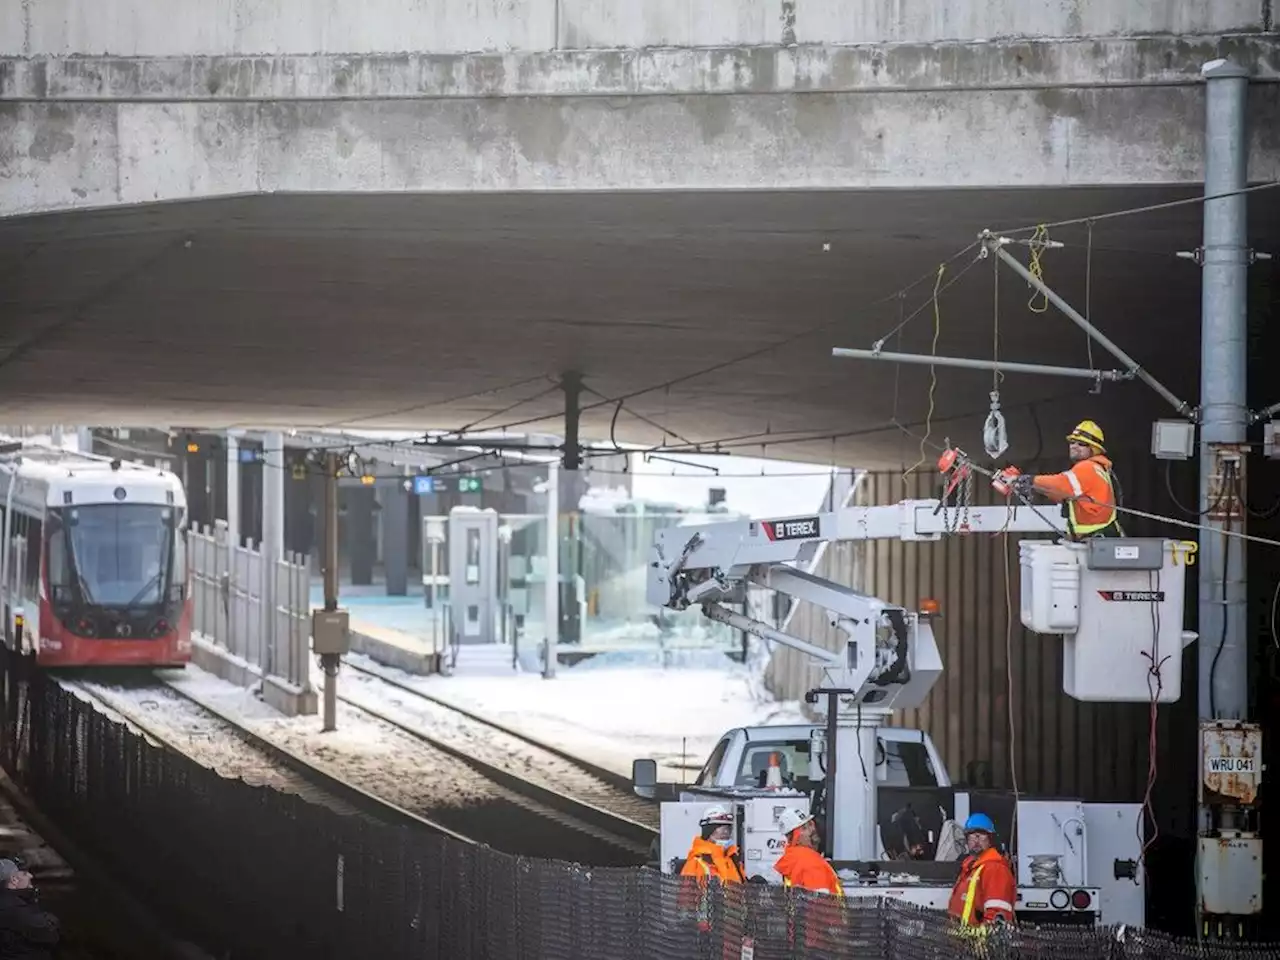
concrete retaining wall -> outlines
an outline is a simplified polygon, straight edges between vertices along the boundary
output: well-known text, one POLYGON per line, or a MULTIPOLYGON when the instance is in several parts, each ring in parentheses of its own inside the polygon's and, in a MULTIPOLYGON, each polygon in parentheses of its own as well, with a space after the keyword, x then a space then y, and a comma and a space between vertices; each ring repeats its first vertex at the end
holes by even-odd
POLYGON ((1271 28, 1270 0, 1167 0, 1163 2, 1100 0, 871 0, 646 0, 624 4, 613 0, 369 0, 357 4, 334 0, 11 0, 0 6, 0 55, 214 56, 235 54, 520 51, 575 49, 972 41, 1011 37, 1038 38, 1197 35, 1264 31, 1271 28))

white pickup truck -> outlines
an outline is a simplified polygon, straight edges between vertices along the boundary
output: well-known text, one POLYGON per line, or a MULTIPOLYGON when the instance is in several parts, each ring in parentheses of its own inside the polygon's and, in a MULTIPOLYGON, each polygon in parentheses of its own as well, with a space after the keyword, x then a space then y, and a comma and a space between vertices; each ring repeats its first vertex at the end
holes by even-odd
MULTIPOLYGON (((881 726, 875 758, 865 757, 868 774, 874 762, 880 856, 876 864, 835 864, 846 884, 846 894, 896 897, 943 910, 965 848, 959 827, 972 811, 990 815, 1014 860, 1019 888, 1016 909, 1021 922, 1144 925, 1145 907, 1138 826, 1142 805, 1133 803, 1085 803, 1077 799, 1015 797, 1010 791, 954 785, 930 736, 920 730, 881 726)), ((637 759, 632 768, 637 794, 662 800, 660 837, 654 865, 668 873, 677 872, 698 829, 700 812, 713 803, 732 802, 738 812, 736 834, 747 874, 780 883, 773 866, 784 844, 775 822, 783 806, 799 806, 823 814, 825 730, 822 726, 782 725, 731 729, 719 740, 692 785, 658 784, 654 761, 637 759), (767 787, 771 763, 778 766, 782 789, 767 787)))

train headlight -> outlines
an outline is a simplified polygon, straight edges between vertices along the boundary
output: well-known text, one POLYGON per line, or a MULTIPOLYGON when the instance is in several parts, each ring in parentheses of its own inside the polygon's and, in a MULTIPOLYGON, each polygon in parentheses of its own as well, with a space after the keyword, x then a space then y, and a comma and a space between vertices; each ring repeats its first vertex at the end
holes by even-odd
POLYGON ((160 637, 169 631, 170 627, 166 619, 162 618, 155 622, 152 632, 153 636, 160 637))

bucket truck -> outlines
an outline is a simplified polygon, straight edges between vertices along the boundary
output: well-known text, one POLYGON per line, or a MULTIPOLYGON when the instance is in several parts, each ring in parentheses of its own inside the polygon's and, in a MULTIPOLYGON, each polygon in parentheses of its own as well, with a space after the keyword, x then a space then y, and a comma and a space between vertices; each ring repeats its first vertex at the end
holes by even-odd
MULTIPOLYGON (((736 808, 736 837, 748 876, 780 882, 773 866, 785 842, 776 824, 780 811, 791 805, 815 812, 824 827, 824 850, 841 876, 847 897, 893 897, 944 910, 965 848, 960 825, 972 811, 991 816, 1014 862, 1019 889, 1016 909, 1021 921, 1144 924, 1141 804, 1031 798, 1006 791, 954 786, 928 732, 886 725, 893 710, 919 708, 944 670, 930 612, 913 612, 804 570, 823 542, 868 540, 937 541, 945 535, 1063 534, 1063 518, 1029 506, 951 507, 934 500, 910 500, 887 506, 850 507, 819 515, 665 528, 656 535, 647 575, 648 602, 679 611, 695 605, 709 618, 805 653, 816 669, 817 681, 805 698, 824 719, 814 726, 740 728, 724 735, 693 786, 659 784, 652 759, 633 762, 633 785, 640 796, 662 800, 659 862, 666 873, 678 869, 706 805, 729 802, 736 808), (749 585, 778 591, 822 608, 843 639, 837 650, 824 648, 730 609, 743 602, 749 585)), ((1082 701, 1168 702, 1181 696, 1182 650, 1196 635, 1183 629, 1184 576, 1196 545, 1171 540, 1130 538, 1069 542, 1059 538, 1020 541, 1021 621, 1034 633, 1063 635, 1064 690, 1082 701)))

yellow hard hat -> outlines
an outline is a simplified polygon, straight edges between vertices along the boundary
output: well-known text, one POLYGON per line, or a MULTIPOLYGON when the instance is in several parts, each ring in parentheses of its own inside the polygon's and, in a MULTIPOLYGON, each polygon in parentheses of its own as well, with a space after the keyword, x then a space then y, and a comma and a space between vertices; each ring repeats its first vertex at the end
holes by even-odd
POLYGON ((1101 453, 1105 452, 1105 438, 1102 429, 1093 420, 1084 420, 1077 424, 1066 439, 1070 442, 1078 442, 1089 446, 1101 453))

